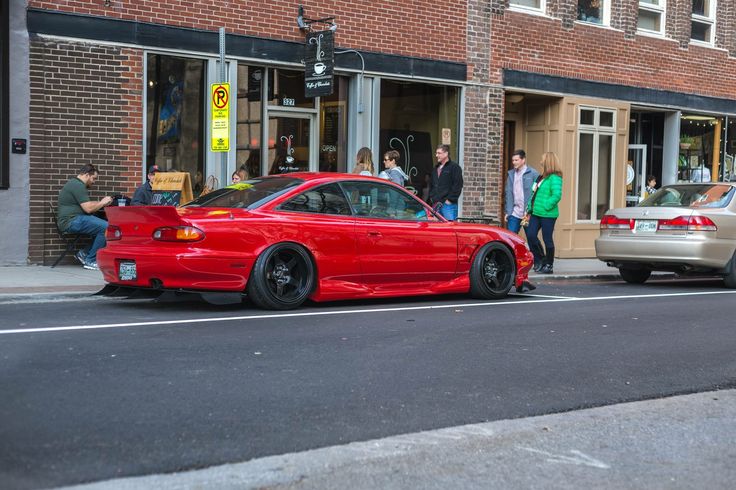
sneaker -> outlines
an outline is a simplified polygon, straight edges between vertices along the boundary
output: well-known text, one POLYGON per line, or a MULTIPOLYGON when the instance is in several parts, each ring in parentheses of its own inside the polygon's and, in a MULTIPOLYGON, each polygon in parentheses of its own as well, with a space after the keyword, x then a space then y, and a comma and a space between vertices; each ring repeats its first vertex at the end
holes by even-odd
POLYGON ((84 265, 86 261, 86 257, 87 253, 83 250, 80 249, 75 255, 75 258, 83 265, 84 265))
POLYGON ((85 262, 83 265, 84 268, 90 270, 98 271, 100 270, 96 261, 92 262, 85 262))
POLYGON ((553 269, 552 265, 549 264, 545 264, 539 271, 540 274, 553 274, 553 269))

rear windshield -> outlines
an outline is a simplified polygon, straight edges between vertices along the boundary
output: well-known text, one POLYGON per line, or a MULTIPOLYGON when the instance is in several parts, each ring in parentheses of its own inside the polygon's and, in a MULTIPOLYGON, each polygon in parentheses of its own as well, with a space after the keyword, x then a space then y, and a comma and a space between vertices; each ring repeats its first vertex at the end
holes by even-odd
POLYGON ((183 207, 214 207, 255 209, 261 206, 291 189, 301 184, 303 180, 294 178, 276 177, 265 177, 245 181, 220 189, 211 192, 188 203, 183 207))
POLYGON ((734 193, 734 187, 728 185, 718 184, 691 184, 689 185, 673 185, 664 187, 640 203, 639 206, 654 207, 680 207, 703 208, 721 208, 727 206, 731 200, 734 193))

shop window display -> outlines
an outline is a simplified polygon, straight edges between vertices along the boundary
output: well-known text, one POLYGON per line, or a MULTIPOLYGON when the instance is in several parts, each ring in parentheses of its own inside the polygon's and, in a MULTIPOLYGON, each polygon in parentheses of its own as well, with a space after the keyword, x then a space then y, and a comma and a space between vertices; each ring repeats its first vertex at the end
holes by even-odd
POLYGON ((245 170, 246 178, 260 177, 264 173, 261 167, 260 156, 262 97, 262 83, 265 76, 265 67, 251 66, 239 63, 238 68, 236 142, 236 168, 245 170))
POLYGON ((723 119, 719 117, 693 114, 683 114, 681 120, 681 126, 680 147, 678 161, 678 181, 682 182, 689 181, 716 181, 723 178, 723 173, 726 169, 724 156, 722 150, 724 136, 723 132, 723 119))
POLYGON ((202 60, 154 54, 149 54, 147 58, 147 95, 146 134, 147 138, 146 165, 157 165, 161 170, 189 172, 194 189, 195 194, 201 191, 203 183, 204 161, 203 150, 203 118, 205 62, 202 60))
MULTIPOLYGON (((458 142, 459 92, 457 88, 388 80, 383 79, 381 83, 379 154, 374 156, 374 162, 381 162, 377 157, 392 149, 400 153, 398 164, 410 179, 406 187, 420 195, 435 164, 434 151, 438 144, 450 144, 450 159, 458 161, 458 142)), ((384 170, 378 167, 377 171, 384 170)))

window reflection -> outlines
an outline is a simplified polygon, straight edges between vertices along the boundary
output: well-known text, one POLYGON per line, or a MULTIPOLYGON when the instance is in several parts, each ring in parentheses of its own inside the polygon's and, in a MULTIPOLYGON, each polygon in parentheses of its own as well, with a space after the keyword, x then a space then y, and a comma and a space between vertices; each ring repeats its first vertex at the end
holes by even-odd
POLYGON ((201 192, 203 183, 204 147, 202 143, 203 128, 204 86, 204 72, 205 64, 203 60, 153 54, 147 56, 147 99, 146 132, 147 137, 146 166, 156 164, 161 170, 189 172, 195 195, 201 192))

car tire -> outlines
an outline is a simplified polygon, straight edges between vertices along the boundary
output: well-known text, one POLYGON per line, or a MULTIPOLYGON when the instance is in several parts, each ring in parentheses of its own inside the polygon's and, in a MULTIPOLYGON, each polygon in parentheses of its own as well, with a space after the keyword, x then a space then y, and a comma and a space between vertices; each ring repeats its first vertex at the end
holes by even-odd
POLYGON ((258 307, 271 310, 288 310, 300 307, 313 291, 316 280, 316 270, 311 255, 300 245, 293 243, 279 243, 269 247, 260 254, 256 260, 247 283, 246 292, 250 300, 258 307))
POLYGON ((515 282, 516 274, 516 263, 513 253, 504 244, 497 242, 491 242, 482 246, 474 258, 470 271, 470 293, 473 298, 484 299, 497 299, 506 297, 515 282))
POLYGON ((643 284, 648 280, 651 275, 652 270, 646 269, 630 269, 621 267, 619 270, 621 276, 625 282, 633 284, 643 284))
POLYGON ((725 287, 732 289, 736 289, 736 255, 735 253, 730 261, 728 267, 728 273, 724 277, 724 283, 725 287))

